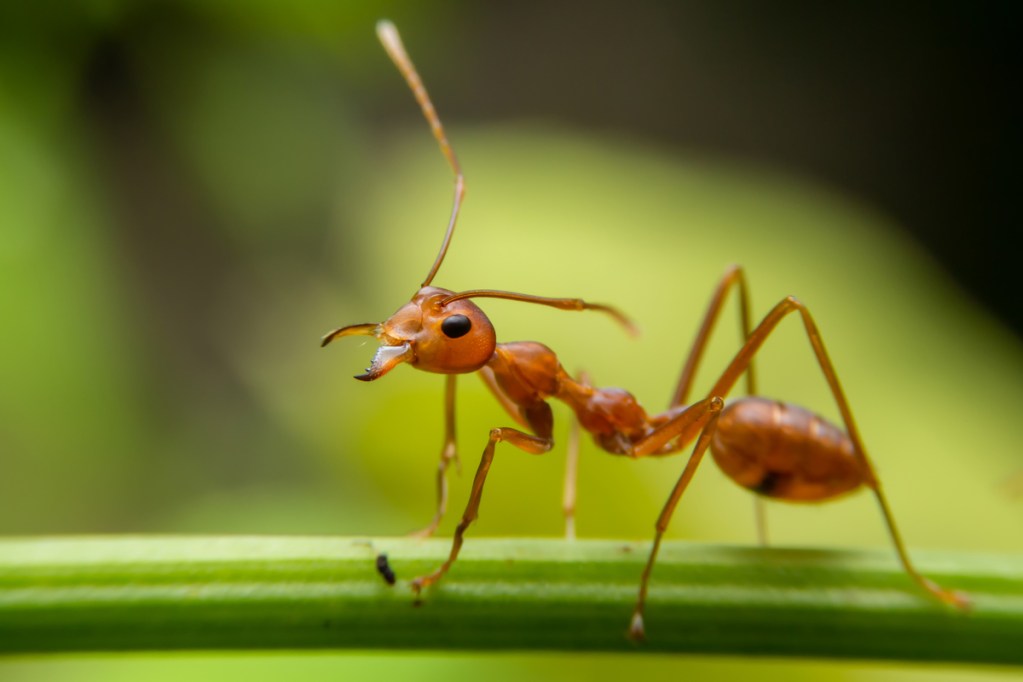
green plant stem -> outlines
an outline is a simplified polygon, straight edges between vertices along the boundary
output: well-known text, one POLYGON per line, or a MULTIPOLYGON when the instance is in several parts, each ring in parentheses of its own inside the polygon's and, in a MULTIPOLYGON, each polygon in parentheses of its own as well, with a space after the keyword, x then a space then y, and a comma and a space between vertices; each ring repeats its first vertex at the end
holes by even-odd
POLYGON ((1005 663, 1023 663, 1023 557, 913 552, 922 572, 942 584, 969 592, 975 607, 967 614, 935 602, 911 583, 889 552, 848 552, 745 548, 665 542, 653 575, 647 611, 647 642, 638 645, 625 638, 648 543, 470 538, 450 574, 417 602, 409 588, 410 579, 435 567, 448 553, 446 540, 324 538, 131 536, 0 540, 0 652, 286 648, 484 650, 612 650, 1005 663), (375 569, 376 555, 386 552, 399 581, 392 588, 375 569))

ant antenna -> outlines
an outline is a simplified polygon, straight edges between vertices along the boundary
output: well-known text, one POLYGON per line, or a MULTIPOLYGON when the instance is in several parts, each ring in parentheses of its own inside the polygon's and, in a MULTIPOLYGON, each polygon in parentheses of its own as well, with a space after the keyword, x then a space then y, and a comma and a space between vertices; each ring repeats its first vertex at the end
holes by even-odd
MULTIPOLYGON (((431 283, 444 259, 450 244, 465 191, 463 174, 457 158, 447 138, 445 131, 419 75, 406 51, 396 27, 389 20, 380 20, 376 27, 378 38, 386 51, 403 76, 420 106, 423 114, 429 124, 442 152, 447 159, 455 175, 454 201, 448 226, 439 252, 421 287, 426 287, 431 283)), ((550 298, 493 290, 472 290, 450 296, 441 301, 442 306, 456 300, 478 297, 501 298, 544 305, 564 310, 596 310, 609 314, 633 336, 638 334, 637 328, 626 316, 613 307, 600 304, 592 304, 575 298, 550 298)))
POLYGON ((479 289, 456 293, 445 298, 441 302, 441 307, 457 300, 482 297, 503 299, 543 305, 562 310, 594 310, 606 313, 624 328, 632 337, 639 336, 639 331, 635 324, 623 313, 616 308, 608 305, 596 303, 590 303, 578 298, 552 298, 499 290, 479 289))
POLYGON ((380 20, 376 27, 378 37, 384 48, 405 79, 413 93, 443 153, 447 159, 455 175, 455 185, 453 206, 448 226, 439 252, 421 287, 427 286, 431 283, 444 259, 453 234, 465 191, 464 179, 459 162, 448 140, 444 129, 420 77, 406 51, 396 27, 389 20, 380 20))

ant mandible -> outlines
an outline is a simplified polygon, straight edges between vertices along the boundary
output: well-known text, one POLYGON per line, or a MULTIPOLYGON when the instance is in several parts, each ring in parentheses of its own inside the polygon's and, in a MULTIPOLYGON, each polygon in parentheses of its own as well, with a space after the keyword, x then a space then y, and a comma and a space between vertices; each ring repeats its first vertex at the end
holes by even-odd
POLYGON ((468 502, 456 530, 448 558, 433 572, 416 578, 410 583, 416 593, 441 579, 457 558, 468 526, 476 519, 484 485, 498 443, 506 442, 530 454, 544 454, 553 447, 553 419, 549 399, 559 399, 572 409, 579 423, 607 453, 633 458, 671 455, 696 440, 688 461, 658 517, 652 548, 640 579, 639 592, 628 633, 634 639, 644 638, 643 615, 650 577, 663 535, 678 503, 708 448, 721 469, 739 485, 761 496, 792 502, 825 501, 865 486, 874 493, 901 564, 911 579, 940 601, 964 609, 970 604, 964 593, 944 589, 919 573, 910 561, 817 327, 807 308, 791 295, 778 303, 755 329, 750 330, 747 286, 742 268, 733 265, 718 283, 667 410, 650 416, 626 390, 593 388, 585 378, 574 379, 563 368, 553 350, 538 342, 497 343, 493 325, 471 298, 500 298, 570 310, 596 310, 610 315, 631 332, 633 324, 615 308, 574 298, 552 298, 488 289, 455 292, 431 285, 448 250, 465 192, 462 170, 435 110, 393 24, 383 20, 376 25, 379 39, 410 87, 455 175, 453 207, 439 252, 415 296, 384 322, 348 325, 324 335, 321 346, 348 335, 373 336, 381 343, 367 369, 355 379, 376 381, 402 362, 428 372, 445 374, 445 437, 437 473, 437 509, 431 523, 418 534, 429 537, 436 529, 447 508, 446 470, 456 458, 454 419, 456 376, 476 371, 512 419, 530 432, 511 427, 492 428, 474 477, 468 502), (756 396, 752 367, 753 356, 784 317, 797 312, 840 413, 845 430, 796 405, 756 396), (726 297, 734 288, 738 293, 744 344, 704 398, 687 405, 693 376, 726 297), (724 398, 744 374, 749 395, 725 405, 724 398))

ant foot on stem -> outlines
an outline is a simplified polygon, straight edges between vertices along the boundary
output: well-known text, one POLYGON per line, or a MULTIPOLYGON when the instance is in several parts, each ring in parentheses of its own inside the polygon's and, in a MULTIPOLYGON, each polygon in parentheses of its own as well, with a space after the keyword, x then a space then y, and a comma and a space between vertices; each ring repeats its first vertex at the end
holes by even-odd
POLYGON ((635 642, 641 642, 645 640, 645 635, 644 620, 642 614, 638 611, 633 614, 628 633, 628 637, 635 642))
POLYGON ((925 578, 924 581, 930 591, 939 599, 943 602, 956 608, 963 611, 967 611, 971 609, 973 605, 971 598, 965 593, 957 590, 950 590, 942 588, 932 581, 925 578))

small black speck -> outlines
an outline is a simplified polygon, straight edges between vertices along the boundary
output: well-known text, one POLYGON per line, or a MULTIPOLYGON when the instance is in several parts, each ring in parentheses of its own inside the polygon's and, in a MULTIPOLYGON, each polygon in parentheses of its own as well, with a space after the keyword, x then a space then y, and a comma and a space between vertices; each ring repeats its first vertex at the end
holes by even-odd
POLYGON ((387 584, 393 586, 396 582, 396 576, 389 564, 387 556, 385 553, 379 553, 376 558, 376 570, 387 584))

